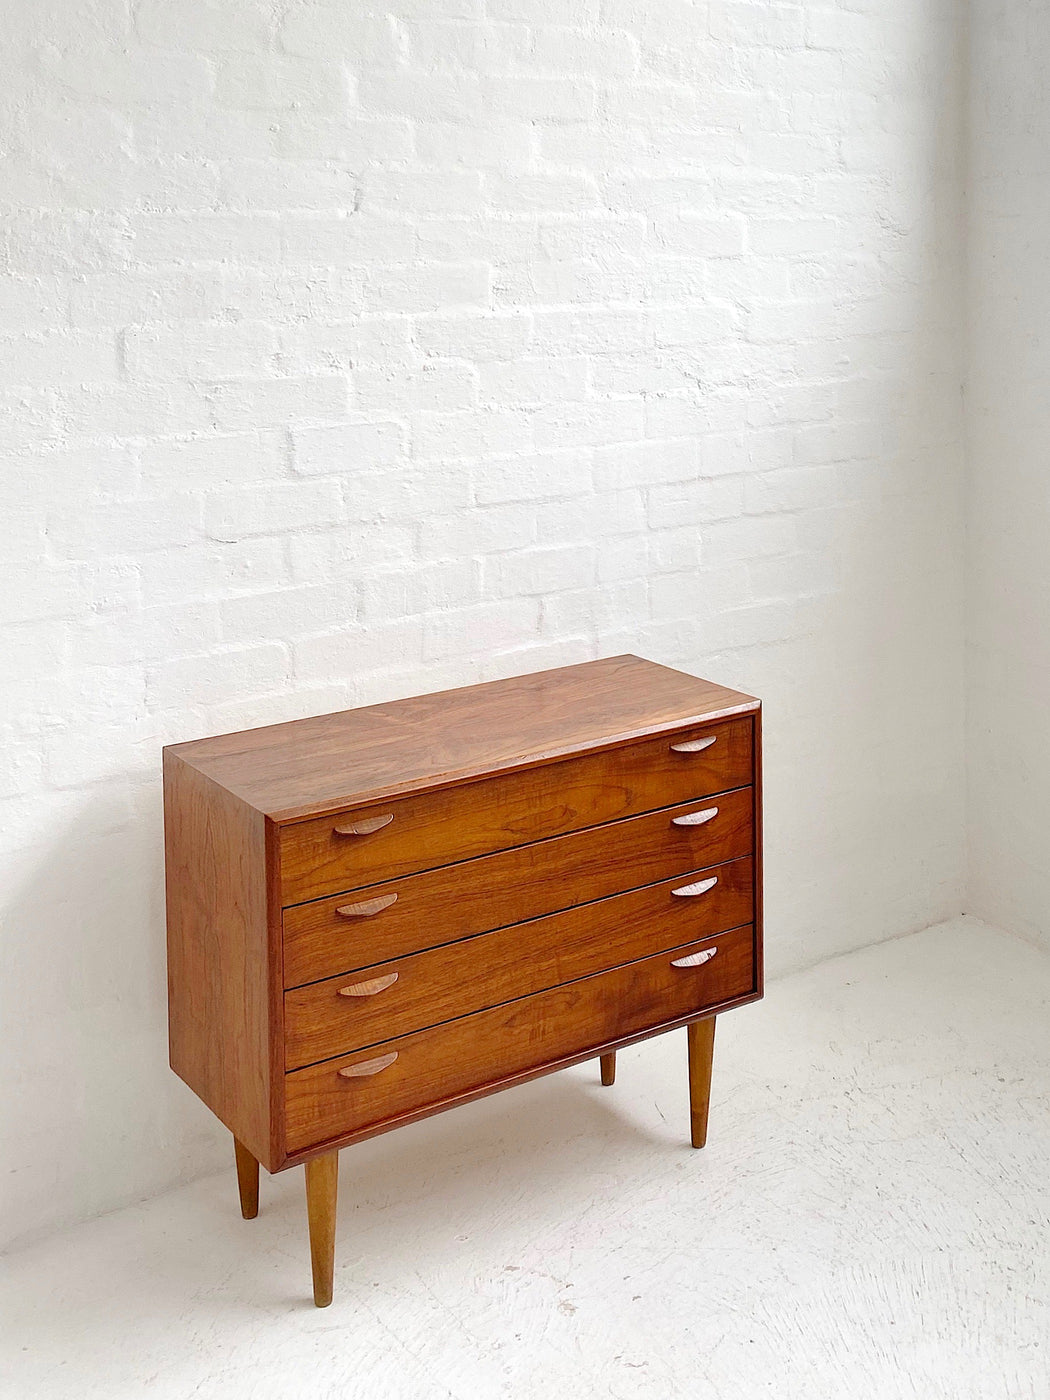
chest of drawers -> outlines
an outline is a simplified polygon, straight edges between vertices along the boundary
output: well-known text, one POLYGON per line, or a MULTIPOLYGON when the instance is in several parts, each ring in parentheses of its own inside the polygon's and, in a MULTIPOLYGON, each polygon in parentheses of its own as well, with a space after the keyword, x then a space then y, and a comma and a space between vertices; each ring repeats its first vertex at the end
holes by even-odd
POLYGON ((331 1301, 338 1151, 348 1144, 584 1059, 600 1057, 603 1084, 613 1083, 616 1048, 677 1027, 687 1026, 693 1146, 705 1141, 715 1014, 761 996, 760 702, 703 680, 628 656, 169 747, 164 753, 170 1064, 233 1133, 243 1214, 257 1214, 259 1163, 272 1172, 305 1164, 315 1302, 331 1301))

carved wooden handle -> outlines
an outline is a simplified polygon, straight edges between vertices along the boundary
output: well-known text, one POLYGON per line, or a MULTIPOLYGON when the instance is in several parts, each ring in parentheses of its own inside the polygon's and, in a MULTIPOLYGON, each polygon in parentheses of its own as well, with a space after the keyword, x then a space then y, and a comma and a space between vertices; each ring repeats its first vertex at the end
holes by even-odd
POLYGON ((362 836, 372 834, 390 824, 394 819, 394 815, 392 813, 370 818, 363 818, 341 825, 337 825, 333 829, 336 834, 346 836, 362 836))
POLYGON ((705 738, 674 743, 670 745, 671 751, 681 753, 695 753, 706 749, 716 742, 717 736, 710 736, 705 738))
POLYGON ((704 894, 716 886, 718 882, 718 877, 712 877, 705 880, 671 890, 671 895, 679 897, 695 897, 704 894))
POLYGON ((715 947, 707 950, 691 954, 679 959, 671 960, 671 966, 678 968, 691 968, 704 964, 715 956, 719 949, 715 947))
POLYGON ((705 824, 717 816, 719 810, 717 806, 692 813, 685 814, 672 818, 672 824, 681 827, 691 827, 705 824))
POLYGON ((377 1074, 395 1062, 398 1057, 398 1052, 390 1052, 377 1058, 341 1068, 338 1072, 339 1076, 346 1078, 367 1077, 377 1074))
POLYGON ((389 974, 344 987, 339 990, 339 995, 345 997, 366 997, 375 995, 393 985, 398 979, 398 973, 394 972, 389 974))
POLYGON ((371 916, 380 912, 394 903, 398 899, 397 893, 393 893, 350 905, 337 907, 335 912, 338 916, 349 919, 371 916))

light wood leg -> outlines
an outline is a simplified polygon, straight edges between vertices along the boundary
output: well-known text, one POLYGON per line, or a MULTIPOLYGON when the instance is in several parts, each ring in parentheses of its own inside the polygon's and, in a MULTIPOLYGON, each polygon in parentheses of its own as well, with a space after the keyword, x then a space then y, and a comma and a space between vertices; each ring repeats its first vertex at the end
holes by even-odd
POLYGON ((707 1133, 716 1017, 691 1023, 687 1026, 691 1127, 691 1143, 694 1148, 703 1148, 707 1139, 707 1133))
POLYGON ((307 1204, 308 1213, 314 1300, 316 1307, 325 1307, 332 1303, 338 1175, 338 1150, 308 1160, 305 1164, 307 1204))
POLYGON ((259 1193, 259 1163, 243 1144, 234 1137, 235 1156, 241 1209, 244 1220, 253 1219, 258 1215, 259 1193))
POLYGON ((614 1051, 600 1056, 601 1080, 602 1085, 607 1086, 613 1085, 615 1081, 616 1067, 616 1052, 614 1051))

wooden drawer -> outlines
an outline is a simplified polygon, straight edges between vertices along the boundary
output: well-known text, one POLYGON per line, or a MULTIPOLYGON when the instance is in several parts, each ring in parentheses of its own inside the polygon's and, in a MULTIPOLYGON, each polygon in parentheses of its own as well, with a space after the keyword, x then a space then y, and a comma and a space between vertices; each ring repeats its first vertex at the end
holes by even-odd
POLYGON ((666 882, 382 964, 348 978, 345 974, 285 993, 286 1065, 293 1069, 481 1010, 751 922, 753 917, 753 864, 749 857, 666 882))
MULTIPOLYGON (((282 827, 280 833, 281 898, 286 906, 464 860, 752 783, 752 719, 748 717, 713 725, 697 726, 655 739, 522 770, 479 782, 446 788, 282 827), (706 744, 704 748, 682 752, 671 747, 687 743, 706 744)), ((433 740, 440 749, 439 730, 433 740)))
POLYGON ((748 927, 680 948, 376 1046, 369 1050, 300 1069, 286 1075, 286 1133, 290 1153, 369 1129, 435 1106, 450 1106, 456 1100, 543 1066, 557 1069, 559 1061, 748 995, 756 989, 752 929, 748 927), (714 955, 700 966, 673 967, 672 959, 715 949, 714 955), (366 1071, 349 1076, 340 1071, 366 1071))
POLYGON ((391 882, 284 911, 284 982, 288 988, 564 909, 750 854, 753 848, 752 788, 743 788, 703 802, 693 802, 391 882), (712 811, 717 814, 697 825, 678 825, 674 819, 712 811))

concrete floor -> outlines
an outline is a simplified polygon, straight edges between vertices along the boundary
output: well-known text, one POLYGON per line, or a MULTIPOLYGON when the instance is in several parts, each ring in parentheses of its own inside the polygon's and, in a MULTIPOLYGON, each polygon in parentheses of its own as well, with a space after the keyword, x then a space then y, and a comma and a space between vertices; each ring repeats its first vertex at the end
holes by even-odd
POLYGON ((967 919, 837 959, 769 987, 766 1002, 726 1016, 719 1026, 709 1147, 689 1149, 683 1031, 621 1053, 617 1086, 602 1090, 595 1062, 367 1143, 343 1153, 335 1304, 323 1312, 311 1307, 301 1171, 263 1179, 261 1217, 247 1224, 238 1217, 233 1171, 80 1227, 4 1261, 1 1291, 0 1394, 20 1400, 357 1399, 629 1400, 642 1397, 910 1400, 1048 1400, 1050 1377, 1050 955, 967 919))

